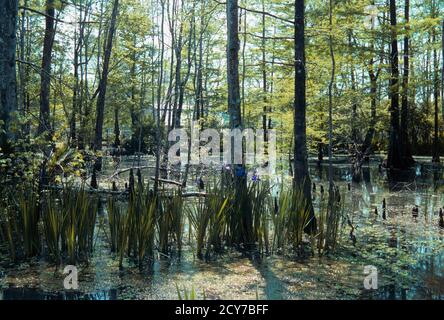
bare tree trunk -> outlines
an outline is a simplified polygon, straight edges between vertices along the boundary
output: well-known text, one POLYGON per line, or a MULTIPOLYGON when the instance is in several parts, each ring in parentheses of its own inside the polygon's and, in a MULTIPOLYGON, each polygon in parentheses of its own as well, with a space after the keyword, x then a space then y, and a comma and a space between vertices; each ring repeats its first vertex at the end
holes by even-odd
MULTIPOLYGON (((109 69, 109 65, 113 46, 113 40, 116 27, 119 3, 119 0, 114 0, 112 14, 109 28, 107 38, 104 56, 102 74, 99 84, 99 90, 96 107, 96 119, 95 134, 94 151, 101 151, 102 149, 103 130, 104 114, 106 93, 109 69)), ((101 157, 99 156, 95 166, 96 170, 99 171, 101 170, 101 157)))
POLYGON ((43 43, 42 63, 41 70, 40 99, 40 119, 38 131, 38 134, 46 133, 52 135, 50 120, 50 88, 51 74, 52 52, 55 34, 55 15, 54 0, 46 0, 45 19, 45 33, 43 43))
POLYGON ((293 153, 294 159, 293 182, 293 187, 297 187, 302 188, 308 205, 310 210, 310 223, 306 231, 314 231, 316 228, 316 220, 315 220, 311 194, 311 182, 308 169, 308 162, 306 128, 306 78, 305 55, 305 5, 304 0, 295 0, 294 4, 295 10, 294 47, 295 70, 294 93, 294 148, 293 153))
POLYGON ((187 66, 187 70, 184 77, 180 82, 179 91, 179 97, 178 101, 177 112, 174 127, 179 129, 181 126, 181 118, 183 108, 185 92, 185 89, 190 77, 192 63, 193 45, 192 39, 195 38, 195 2, 193 5, 190 22, 190 27, 188 41, 188 45, 187 62, 186 60, 187 66))
POLYGON ((0 0, 0 74, 0 119, 2 122, 0 129, 0 145, 2 152, 7 154, 11 151, 10 146, 11 141, 14 137, 10 129, 12 117, 12 113, 17 110, 17 89, 15 59, 16 61, 16 32, 17 26, 18 4, 18 0, 0 0))
MULTIPOLYGON (((19 91, 19 95, 18 108, 22 115, 26 116, 26 88, 27 84, 26 71, 27 66, 22 64, 18 64, 20 84, 19 91)), ((25 54, 25 45, 26 25, 26 21, 27 17, 26 14, 26 10, 23 9, 21 14, 20 27, 20 61, 26 61, 25 54)), ((24 0, 24 6, 27 7, 28 5, 28 0, 24 0)))
POLYGON ((411 152, 410 140, 408 132, 410 124, 409 121, 409 72, 410 67, 409 62, 409 41, 409 24, 410 4, 410 0, 405 0, 405 15, 406 33, 404 39, 404 53, 403 82, 401 114, 400 138, 401 140, 403 161, 404 161, 406 166, 411 166, 414 162, 411 152))
POLYGON ((78 60, 79 50, 78 52, 79 47, 77 43, 77 30, 75 31, 74 40, 74 76, 74 80, 73 97, 72 110, 70 122, 70 136, 71 144, 75 144, 76 136, 76 117, 78 106, 78 100, 79 80, 78 71, 79 65, 78 60))
MULTIPOLYGON (((433 52, 434 73, 434 77, 433 81, 434 85, 434 127, 433 150, 433 156, 432 160, 435 164, 440 162, 439 141, 439 108, 438 104, 440 94, 439 93, 439 69, 438 56, 436 47, 434 47, 433 52)), ((432 43, 435 44, 436 42, 436 28, 434 27, 432 31, 432 43)), ((432 10, 434 18, 436 15, 436 6, 435 2, 432 2, 433 8, 432 10)))
MULTIPOLYGON (((227 11, 227 72, 228 94, 228 111, 230 118, 230 129, 243 129, 241 113, 241 102, 239 76, 239 52, 240 48, 239 37, 239 22, 238 17, 239 9, 237 0, 228 0, 226 9, 227 11)), ((243 214, 242 219, 239 223, 241 227, 239 238, 233 240, 248 246, 252 245, 253 237, 252 222, 252 215, 251 204, 247 196, 247 181, 245 168, 243 164, 234 164, 234 145, 232 142, 231 151, 232 161, 234 169, 235 185, 237 197, 236 198, 237 205, 243 214)))
MULTIPOLYGON (((329 128, 328 132, 329 144, 328 148, 329 162, 329 190, 331 194, 334 188, 333 179, 332 155, 333 137, 333 111, 332 113, 333 105, 333 88, 335 83, 335 79, 336 63, 333 44, 333 34, 332 24, 333 22, 332 17, 333 5, 332 0, 330 0, 329 5, 329 26, 330 30, 329 35, 329 48, 331 60, 331 77, 328 90, 329 102, 329 115, 328 122, 329 128)), ((353 142, 356 143, 357 135, 355 127, 352 133, 353 142)), ((354 101, 352 109, 352 113, 356 118, 356 112, 357 106, 354 101)), ((352 67, 352 85, 354 89, 355 87, 354 70, 352 67)), ((351 41, 351 34, 350 36, 350 43, 351 41)))
POLYGON ((161 37, 160 44, 161 48, 160 53, 160 67, 158 81, 157 86, 157 110, 155 111, 156 129, 156 164, 155 173, 154 190, 154 194, 157 195, 158 191, 159 183, 161 148, 161 139, 162 141, 161 132, 161 115, 160 117, 161 103, 162 99, 161 99, 163 79, 164 66, 163 68, 165 47, 164 40, 164 31, 165 9, 165 4, 164 0, 160 0, 161 4, 161 37))
POLYGON ((391 34, 391 47, 390 64, 391 68, 390 89, 391 102, 390 111, 390 133, 387 166, 392 169, 404 169, 404 164, 402 158, 400 142, 399 103, 399 73, 398 50, 397 32, 396 29, 397 25, 396 8, 396 0, 390 0, 390 12, 391 34))
POLYGON ((229 0, 227 3, 227 21, 228 27, 227 60, 227 65, 228 71, 227 75, 228 89, 228 110, 230 117, 230 125, 232 129, 237 128, 242 129, 242 121, 240 109, 240 96, 239 73, 239 60, 238 56, 239 48, 238 25, 238 0, 229 0))
POLYGON ((120 146, 120 134, 119 115, 119 108, 120 107, 116 106, 114 108, 114 136, 115 134, 114 143, 114 147, 117 148, 120 146))
POLYGON ((263 86, 262 90, 264 95, 263 100, 264 105, 263 108, 262 124, 262 128, 264 132, 264 137, 263 135, 265 151, 267 150, 268 135, 267 124, 267 81, 266 58, 266 38, 265 40, 266 32, 266 25, 265 6, 265 2, 266 1, 262 0, 262 12, 263 10, 262 19, 262 41, 261 45, 262 55, 262 86, 263 86))
POLYGON ((441 32, 442 38, 441 48, 442 54, 442 60, 441 79, 441 96, 442 112, 443 124, 444 122, 444 20, 443 18, 442 24, 442 28, 441 32))

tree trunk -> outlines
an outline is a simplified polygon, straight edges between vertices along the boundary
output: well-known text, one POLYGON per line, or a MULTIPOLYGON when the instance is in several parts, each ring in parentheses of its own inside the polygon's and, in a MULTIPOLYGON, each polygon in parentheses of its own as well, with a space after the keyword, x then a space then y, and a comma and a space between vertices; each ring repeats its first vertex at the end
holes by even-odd
MULTIPOLYGON (((117 17, 118 14, 119 0, 114 0, 112 14, 106 42, 106 45, 104 55, 102 75, 99 84, 99 90, 96 107, 96 119, 95 134, 94 151, 101 151, 102 149, 103 130, 104 114, 106 93, 110 59, 112 51, 114 34, 115 33, 117 17)), ((101 158, 100 156, 96 162, 96 170, 99 171, 101 170, 101 158)))
POLYGON ((311 222, 306 231, 314 231, 316 228, 316 221, 314 216, 314 212, 312 204, 311 191, 311 182, 308 170, 308 161, 306 135, 306 79, 305 56, 305 5, 304 0, 295 0, 295 17, 294 40, 295 77, 294 86, 294 148, 293 153, 294 159, 293 182, 293 187, 302 188, 305 198, 310 209, 311 222))
MULTIPOLYGON (((433 149, 433 156, 432 160, 435 164, 440 162, 439 144, 439 107, 438 103, 440 94, 439 93, 439 69, 438 56, 437 52, 436 47, 433 49, 434 77, 433 81, 434 85, 434 126, 433 149)), ((435 44, 436 42, 436 28, 433 28, 432 33, 432 43, 435 44)), ((436 9, 434 5, 433 14, 434 17, 436 9)))
MULTIPOLYGON (((332 17, 333 5, 332 0, 330 0, 329 4, 329 48, 331 60, 331 77, 328 89, 329 105, 329 112, 328 122, 329 128, 328 132, 329 144, 328 148, 329 164, 329 192, 333 193, 334 189, 333 178, 332 153, 333 141, 333 121, 332 117, 333 101, 333 89, 335 82, 335 78, 336 64, 334 52, 333 41, 332 17)), ((352 115, 356 120, 357 114, 357 105, 354 100, 352 108, 352 115)), ((353 93, 355 92, 355 85, 354 68, 352 67, 351 73, 353 93)), ((357 137, 357 129, 353 125, 352 136, 353 142, 356 143, 357 137)), ((351 33, 349 40, 351 44, 351 33)))
POLYGON ((162 95, 163 76, 164 70, 164 54, 165 50, 164 35, 165 9, 165 4, 164 0, 160 0, 161 4, 161 17, 160 34, 161 38, 160 45, 160 59, 159 63, 160 67, 157 86, 157 109, 153 106, 153 110, 156 109, 154 112, 154 118, 156 121, 156 160, 155 173, 154 190, 154 194, 157 195, 159 186, 160 165, 161 149, 161 139, 162 141, 161 132, 161 116, 160 112, 162 99, 161 95, 162 95))
POLYGON ((119 108, 117 105, 114 109, 114 133, 115 137, 114 142, 114 146, 115 148, 119 148, 121 142, 120 141, 120 134, 119 115, 119 108))
POLYGON ((72 110, 70 122, 70 139, 72 145, 76 144, 76 118, 78 107, 78 102, 79 80, 78 70, 79 68, 79 58, 80 42, 80 38, 77 42, 77 28, 74 35, 74 60, 73 64, 74 72, 74 84, 73 93, 72 110))
MULTIPOLYGON (((228 111, 230 119, 230 129, 243 129, 241 113, 241 104, 239 74, 239 52, 240 48, 239 37, 239 27, 238 12, 239 14, 238 0, 228 0, 226 9, 227 11, 227 72, 228 94, 228 111)), ((239 223, 241 227, 240 233, 234 241, 238 243, 242 243, 246 246, 252 245, 253 240, 251 203, 247 198, 247 182, 245 168, 243 164, 234 164, 234 145, 232 142, 231 149, 231 160, 234 170, 236 194, 236 205, 243 214, 242 219, 239 223)))
POLYGON ((18 8, 18 0, 0 0, 0 60, 0 119, 2 122, 0 129, 0 147, 3 153, 7 153, 11 152, 10 143, 14 136, 10 130, 10 126, 12 118, 12 113, 17 110, 17 91, 15 59, 16 59, 16 35, 18 8))
POLYGON ((239 48, 238 25, 238 0, 229 0, 227 3, 227 22, 228 26, 227 55, 227 71, 228 93, 228 110, 230 117, 230 127, 233 129, 237 128, 242 129, 241 106, 240 96, 239 73, 238 69, 239 67, 239 61, 238 56, 239 48))
MULTIPOLYGON (((190 23, 190 28, 188 40, 188 45, 187 62, 186 60, 187 66, 187 70, 184 77, 180 82, 179 93, 179 97, 176 116, 174 127, 179 129, 181 126, 182 113, 185 95, 185 90, 190 76, 192 63, 192 56, 195 52, 193 54, 193 44, 192 39, 195 38, 195 17, 194 10, 195 8, 193 3, 193 6, 190 23)), ((194 48, 195 51, 195 45, 194 48)))
POLYGON ((442 25, 442 31, 441 29, 442 39, 441 47, 442 53, 442 61, 441 78, 441 98, 442 110, 442 114, 443 124, 444 122, 444 20, 443 18, 442 25))
POLYGON ((396 0, 390 0, 390 12, 391 34, 391 47, 390 64, 391 68, 390 89, 391 102, 390 111, 390 132, 388 156, 387 166, 392 169, 403 169, 404 165, 401 152, 400 141, 399 108, 399 73, 398 50, 397 32, 396 29, 397 25, 396 8, 396 0))
POLYGON ((267 81, 266 58, 266 38, 265 40, 266 32, 266 27, 265 6, 265 2, 266 1, 262 0, 262 12, 263 10, 262 19, 262 41, 261 45, 262 55, 262 85, 263 95, 264 95, 263 99, 264 107, 263 105, 262 128, 264 132, 263 138, 264 140, 264 145, 265 153, 267 150, 268 135, 267 124, 267 81))
POLYGON ((55 34, 55 21, 54 17, 55 15, 54 0, 46 0, 45 18, 45 31, 43 43, 42 63, 41 70, 40 99, 40 110, 38 134, 46 133, 51 135, 50 112, 50 88, 51 74, 52 52, 55 34))
POLYGON ((400 137, 401 141, 403 161, 406 166, 411 166, 414 162, 411 152, 410 140, 409 137, 408 132, 410 124, 409 123, 409 71, 410 67, 409 62, 409 41, 409 24, 410 4, 410 0, 405 0, 405 33, 404 41, 403 82, 401 116, 400 137))

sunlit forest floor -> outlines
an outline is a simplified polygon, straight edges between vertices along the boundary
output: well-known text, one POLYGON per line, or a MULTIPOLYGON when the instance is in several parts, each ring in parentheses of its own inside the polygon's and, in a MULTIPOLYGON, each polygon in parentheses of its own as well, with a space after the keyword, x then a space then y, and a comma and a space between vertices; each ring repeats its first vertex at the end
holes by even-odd
MULTIPOLYGON (((79 268, 79 291, 69 293, 63 289, 63 267, 59 268, 42 260, 35 260, 15 266, 7 264, 7 259, 0 258, 0 299, 178 299, 178 290, 195 290, 198 299, 442 299, 444 295, 444 230, 439 227, 438 211, 444 204, 443 168, 431 166, 429 159, 417 158, 416 170, 397 178, 397 182, 389 182, 385 171, 381 171, 376 160, 364 166, 364 180, 359 184, 351 184, 350 165, 338 160, 334 166, 334 181, 340 188, 345 212, 356 227, 355 233, 356 241, 355 247, 349 237, 349 226, 343 220, 339 244, 334 253, 322 256, 308 254, 301 257, 290 255, 283 256, 271 255, 249 259, 231 250, 206 262, 196 259, 192 246, 185 235, 183 251, 180 257, 164 257, 157 254, 152 270, 141 272, 126 260, 124 270, 119 270, 118 259, 109 252, 109 245, 106 239, 106 215, 100 212, 97 223, 94 254, 89 264, 79 268), (364 290, 364 267, 372 265, 378 268, 378 290, 364 290), (387 204, 387 220, 382 219, 382 208, 383 198, 387 204), (413 206, 418 206, 420 216, 416 219, 412 217, 413 206)), ((327 162, 318 167, 313 161, 310 166, 312 180, 318 187, 314 195, 314 206, 319 206, 321 195, 319 185, 327 186, 327 162)), ((120 164, 123 169, 131 164, 131 160, 120 164)), ((113 172, 109 168, 104 177, 113 172)), ((190 182, 190 190, 196 187, 190 182)), ((190 180, 195 178, 192 174, 190 180)))

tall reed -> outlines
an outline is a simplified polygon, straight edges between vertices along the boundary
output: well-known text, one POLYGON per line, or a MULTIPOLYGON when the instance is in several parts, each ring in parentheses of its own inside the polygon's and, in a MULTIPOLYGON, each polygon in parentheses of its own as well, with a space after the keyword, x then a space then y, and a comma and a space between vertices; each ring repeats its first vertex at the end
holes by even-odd
POLYGON ((152 257, 154 250, 154 246, 157 204, 157 199, 148 191, 144 191, 144 188, 138 188, 133 191, 125 210, 124 206, 113 198, 109 198, 107 207, 108 215, 108 222, 110 230, 110 244, 112 252, 117 252, 119 257, 119 267, 123 269, 123 262, 125 255, 129 258, 136 260, 141 270, 146 257, 152 257))
POLYGON ((310 209, 307 205, 305 197, 301 188, 289 189, 282 188, 280 192, 278 211, 272 216, 272 219, 274 228, 273 245, 273 252, 281 253, 285 254, 289 248, 293 249, 300 253, 302 246, 304 231, 310 221, 310 209))
POLYGON ((41 245, 41 239, 39 231, 40 208, 39 203, 39 198, 36 192, 32 188, 31 190, 18 192, 18 199, 20 216, 21 220, 22 236, 25 255, 29 258, 37 255, 40 253, 41 245))

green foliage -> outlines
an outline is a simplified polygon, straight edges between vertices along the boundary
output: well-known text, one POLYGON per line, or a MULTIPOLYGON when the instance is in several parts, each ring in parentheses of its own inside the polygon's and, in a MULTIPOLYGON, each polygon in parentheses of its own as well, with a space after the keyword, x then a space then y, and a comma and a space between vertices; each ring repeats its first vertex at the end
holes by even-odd
POLYGON ((274 252, 285 254, 288 250, 289 247, 299 252, 301 251, 304 232, 310 221, 310 209, 307 205, 303 192, 300 188, 290 189, 281 188, 279 199, 279 207, 277 213, 271 217, 274 225, 273 248, 274 252))

